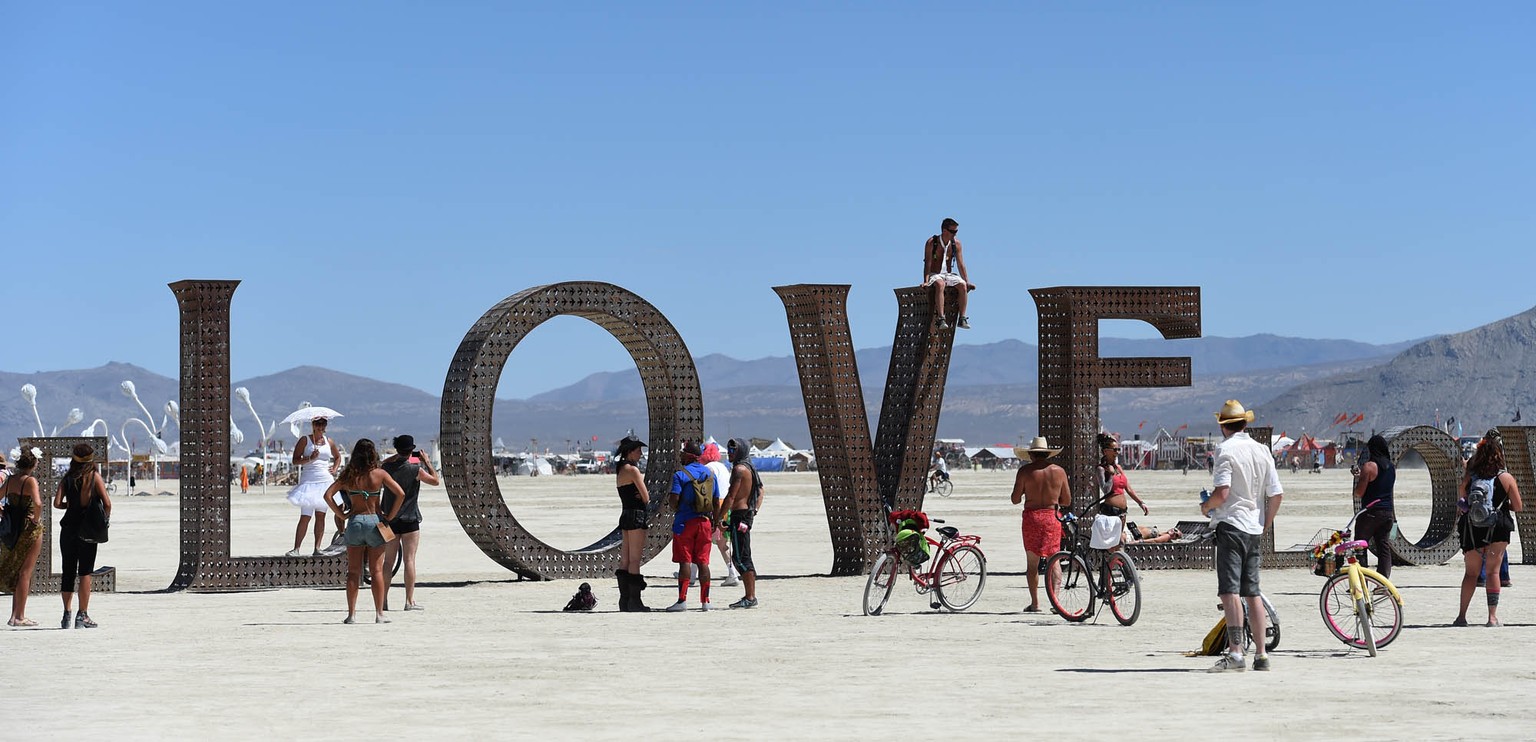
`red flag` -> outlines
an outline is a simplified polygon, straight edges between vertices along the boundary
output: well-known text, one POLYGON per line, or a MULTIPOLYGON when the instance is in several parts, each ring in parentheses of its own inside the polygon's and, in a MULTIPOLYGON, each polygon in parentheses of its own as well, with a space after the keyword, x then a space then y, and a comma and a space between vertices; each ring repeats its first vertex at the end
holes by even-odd
POLYGON ((598 436, 597 435, 593 435, 591 439, 594 443, 595 442, 598 440, 598 436))
POLYGON ((1346 421, 1350 417, 1349 413, 1340 413, 1337 417, 1333 422, 1333 425, 1337 425, 1346 421))
POLYGON ((1187 423, 1179 426, 1174 432, 1176 432, 1187 429, 1188 428, 1188 424, 1187 423))
POLYGON ((1286 437, 1286 432, 1282 431, 1279 436, 1279 438, 1283 438, 1286 437))
POLYGON ((1144 420, 1139 423, 1138 428, 1139 430, 1144 428, 1145 424, 1148 421, 1144 420))
POLYGON ((1365 417, 1364 413, 1358 413, 1348 424, 1352 425, 1358 424, 1363 421, 1365 417))

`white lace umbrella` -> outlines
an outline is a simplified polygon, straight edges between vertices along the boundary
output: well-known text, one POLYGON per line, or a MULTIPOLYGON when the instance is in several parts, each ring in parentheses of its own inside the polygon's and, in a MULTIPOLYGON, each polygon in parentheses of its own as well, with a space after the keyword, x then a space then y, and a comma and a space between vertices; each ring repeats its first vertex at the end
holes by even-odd
POLYGON ((284 424, 296 424, 302 422, 309 422, 319 418, 338 418, 345 415, 330 408, 321 406, 305 406, 290 414, 280 422, 284 424))

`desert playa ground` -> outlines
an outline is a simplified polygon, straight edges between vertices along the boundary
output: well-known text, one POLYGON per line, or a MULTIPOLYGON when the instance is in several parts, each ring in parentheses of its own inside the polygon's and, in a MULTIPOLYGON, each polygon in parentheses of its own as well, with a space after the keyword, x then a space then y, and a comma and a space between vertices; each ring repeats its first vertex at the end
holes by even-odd
MULTIPOLYGON (((57 594, 35 594, 28 611, 44 628, 0 632, 0 653, 9 692, 2 737, 313 739, 400 736, 527 738, 1049 738, 1128 736, 1132 738, 1530 738, 1536 670, 1536 571, 1517 564, 1501 610, 1505 628, 1451 628, 1462 559, 1434 567, 1402 568, 1394 575, 1405 594, 1406 629, 1377 659, 1346 648, 1325 631, 1316 606, 1322 579, 1300 569, 1267 571, 1263 584, 1281 612, 1283 636, 1270 673, 1205 674, 1212 659, 1185 657, 1217 619, 1214 575, 1206 571, 1146 571, 1141 621, 1129 628, 1110 621, 1071 626, 1052 614, 1020 614, 1027 600, 1016 508, 1007 502, 1010 473, 959 472, 953 496, 928 500, 929 512, 982 537, 992 575, 977 605, 961 615, 934 611, 902 581, 883 617, 861 616, 862 577, 826 577, 832 554, 816 475, 771 474, 756 534, 760 608, 620 615, 612 580, 594 581, 601 601, 595 614, 560 613, 576 583, 520 581, 484 556, 463 534, 441 488, 425 491, 420 612, 391 611, 391 625, 344 625, 341 589, 297 589, 229 594, 162 593, 177 567, 177 496, 118 496, 112 538, 98 562, 119 569, 119 592, 95 596, 96 631, 59 631, 57 594)), ((608 476, 503 479, 503 491, 512 508, 541 538, 568 549, 591 542, 617 520, 616 499, 608 476)), ((1279 543, 1295 543, 1348 518, 1347 472, 1281 474, 1288 492, 1278 525, 1279 543)), ((296 515, 278 489, 233 495, 235 554, 280 554, 290 547, 296 515)), ((1132 472, 1132 481, 1153 508, 1143 522, 1166 526, 1195 515, 1198 473, 1132 472)), ((1400 517, 1407 535, 1421 534, 1428 518, 1428 474, 1405 470, 1399 478, 1400 517)), ((662 557, 647 564, 652 606, 671 603, 671 565, 662 557)), ((739 598, 739 588, 715 588, 717 606, 739 598)), ((1480 592, 1470 613, 1475 624, 1484 617, 1480 592)))

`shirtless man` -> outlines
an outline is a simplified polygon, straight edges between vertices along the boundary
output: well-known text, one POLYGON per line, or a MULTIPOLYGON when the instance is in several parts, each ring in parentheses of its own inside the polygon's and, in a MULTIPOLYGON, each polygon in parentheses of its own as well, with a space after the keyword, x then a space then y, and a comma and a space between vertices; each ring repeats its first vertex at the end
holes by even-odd
POLYGON ((720 501, 716 515, 716 522, 724 523, 731 543, 731 557, 744 585, 744 597, 729 607, 733 608, 755 608, 759 604, 755 594, 756 574, 752 556, 751 533, 754 520, 762 501, 763 485, 749 458, 750 446, 745 440, 739 438, 728 441, 728 457, 732 464, 727 495, 720 501))
POLYGON ((1038 593, 1040 560, 1060 550, 1062 530, 1056 514, 1058 508, 1071 506, 1071 495, 1065 470, 1047 461, 1061 452, 1048 446, 1046 438, 1042 436, 1034 439, 1028 449, 1016 448, 1015 453, 1021 458, 1028 456, 1029 462, 1018 470, 1011 498, 1013 504, 1024 504, 1022 515, 1022 535, 1027 554, 1027 578, 1031 601, 1023 612, 1035 613, 1040 611, 1038 593))
POLYGON ((945 218, 941 225, 941 233, 928 238, 924 248, 924 287, 934 287, 934 304, 938 330, 946 329, 948 325, 945 315, 945 288, 951 286, 958 287, 957 327, 968 330, 970 326, 966 313, 968 292, 977 288, 968 279, 960 242, 957 237, 958 222, 951 218, 945 218))

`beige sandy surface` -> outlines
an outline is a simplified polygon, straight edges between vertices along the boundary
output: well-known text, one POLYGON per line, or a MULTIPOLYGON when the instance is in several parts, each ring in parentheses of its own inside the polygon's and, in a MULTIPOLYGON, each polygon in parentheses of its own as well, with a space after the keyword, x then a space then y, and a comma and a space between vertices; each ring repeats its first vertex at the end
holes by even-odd
MULTIPOLYGON (((1536 572, 1518 564, 1501 610, 1506 628, 1452 628, 1461 563, 1398 570, 1407 619, 1403 636, 1374 659, 1345 648, 1324 629, 1316 608, 1321 579, 1301 569, 1266 571, 1263 585, 1282 613, 1283 638, 1270 673, 1206 675, 1211 659, 1185 657, 1217 619, 1214 574, 1203 571, 1152 571, 1144 574, 1144 609, 1137 625, 1069 625, 1055 616, 1019 613, 1028 600, 1009 473, 959 472, 953 497, 929 499, 928 511, 982 537, 993 574, 975 608, 957 615, 934 611, 903 581, 883 617, 861 616, 862 577, 825 578, 832 556, 815 474, 767 475, 767 498, 755 533, 762 605, 755 610, 622 615, 611 580, 599 581, 598 613, 561 614, 575 582, 520 582, 485 556, 464 536, 441 488, 424 492, 421 612, 391 612, 391 625, 341 625, 345 597, 340 589, 299 589, 231 594, 161 593, 177 568, 177 497, 118 497, 112 542, 102 548, 100 563, 118 567, 120 592, 95 597, 96 631, 57 631, 58 595, 35 595, 28 612, 44 629, 0 631, 0 658, 9 690, 0 739, 40 738, 66 732, 93 738, 356 738, 381 735, 581 739, 592 738, 1099 738, 1111 729, 1134 738, 1532 738, 1536 671, 1536 572)), ((504 479, 503 490, 514 512, 551 543, 576 548, 600 536, 618 516, 607 476, 504 479)), ((1289 492, 1278 525, 1281 544, 1295 543, 1348 518, 1347 472, 1281 474, 1289 492)), ((296 514, 277 489, 233 497, 235 554, 281 553, 290 547, 296 514)), ((1133 471, 1132 480, 1154 510, 1143 522, 1166 526, 1195 515, 1202 475, 1133 471)), ((1399 479, 1400 514, 1408 535, 1421 534, 1428 515, 1428 474, 1406 470, 1399 479)), ((650 605, 671 603, 664 557, 648 564, 650 605)), ((717 605, 739 598, 739 588, 716 588, 717 605)), ((1481 592, 1470 614, 1481 621, 1481 592)))

